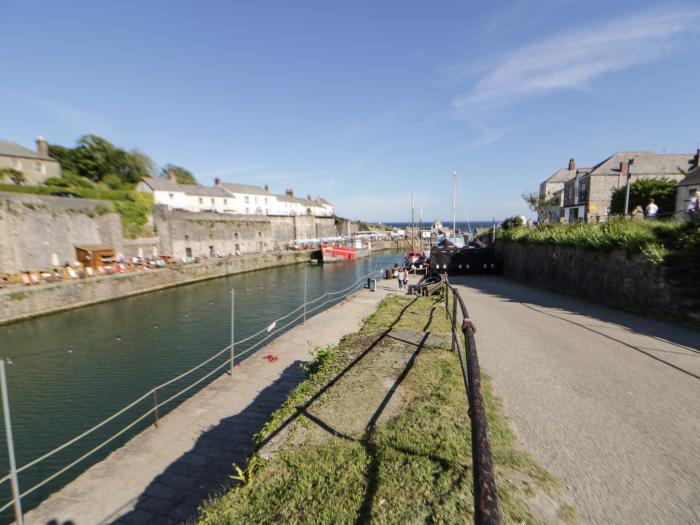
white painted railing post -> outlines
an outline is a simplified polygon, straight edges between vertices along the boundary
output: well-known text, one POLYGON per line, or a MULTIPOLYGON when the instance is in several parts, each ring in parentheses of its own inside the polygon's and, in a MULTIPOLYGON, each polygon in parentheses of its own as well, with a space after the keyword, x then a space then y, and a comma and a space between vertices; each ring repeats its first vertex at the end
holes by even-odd
POLYGON ((235 289, 231 289, 231 320, 230 347, 230 370, 232 378, 235 364, 235 354, 234 350, 235 336, 235 289))
POLYGON ((2 404, 6 437, 10 470, 10 478, 12 494, 14 502, 14 512, 17 525, 23 525, 23 517, 17 473, 11 422, 6 376, 5 363, 5 359, 0 359, 0 387, 2 398, 2 404))

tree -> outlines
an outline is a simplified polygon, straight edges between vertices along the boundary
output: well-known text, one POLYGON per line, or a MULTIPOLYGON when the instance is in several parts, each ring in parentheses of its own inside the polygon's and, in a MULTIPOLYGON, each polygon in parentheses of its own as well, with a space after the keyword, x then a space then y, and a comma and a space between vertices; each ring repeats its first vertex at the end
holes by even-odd
POLYGON ((525 225, 525 221, 524 217, 520 216, 514 216, 506 218, 502 223, 500 227, 504 230, 514 228, 525 225))
POLYGON ((10 178, 16 185, 19 185, 26 181, 26 177, 22 172, 12 168, 0 168, 0 181, 6 177, 10 178))
POLYGON ((191 172, 183 167, 172 164, 167 164, 161 168, 161 177, 167 177, 171 171, 175 173, 177 183, 182 184, 190 185, 194 185, 198 184, 197 180, 191 172))
POLYGON ((531 193, 523 193, 522 197, 530 209, 537 214, 539 220, 548 220, 557 215, 560 207, 560 200, 556 197, 552 197, 548 198, 544 195, 537 192, 533 192, 531 193))
MULTIPOLYGON (((661 216, 673 214, 675 210, 676 190, 676 184, 673 180, 663 179, 642 178, 633 182, 630 187, 630 194, 628 211, 630 212, 638 206, 644 209, 648 203, 651 197, 659 207, 659 215, 661 216)), ((623 186, 613 191, 611 203, 611 213, 616 214, 623 214, 625 210, 626 186, 623 186)))

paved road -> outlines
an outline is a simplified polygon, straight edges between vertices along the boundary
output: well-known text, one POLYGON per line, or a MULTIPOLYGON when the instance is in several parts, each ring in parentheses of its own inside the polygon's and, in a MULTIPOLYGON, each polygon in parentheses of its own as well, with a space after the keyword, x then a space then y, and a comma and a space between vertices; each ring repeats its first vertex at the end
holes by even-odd
POLYGON ((461 287, 471 317, 477 325, 477 345, 483 370, 494 378, 495 392, 502 397, 523 448, 563 481, 567 497, 573 501, 583 523, 700 524, 700 331, 629 314, 566 296, 516 283, 500 277, 470 276, 452 280, 461 287))

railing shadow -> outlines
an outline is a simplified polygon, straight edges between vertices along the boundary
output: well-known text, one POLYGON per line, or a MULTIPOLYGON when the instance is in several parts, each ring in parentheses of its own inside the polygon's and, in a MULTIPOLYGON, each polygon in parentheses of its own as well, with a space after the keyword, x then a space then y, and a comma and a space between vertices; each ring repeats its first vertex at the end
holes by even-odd
POLYGON ((261 430, 272 414, 284 402, 288 395, 305 377, 301 361, 296 361, 285 369, 276 381, 261 391, 254 401, 238 414, 224 419, 217 425, 203 433, 192 448, 171 464, 159 475, 155 477, 138 498, 129 504, 134 507, 125 514, 106 521, 115 524, 156 523, 180 523, 197 519, 198 506, 212 495, 232 486, 230 476, 233 472, 233 463, 242 466, 256 448, 253 436, 261 430))

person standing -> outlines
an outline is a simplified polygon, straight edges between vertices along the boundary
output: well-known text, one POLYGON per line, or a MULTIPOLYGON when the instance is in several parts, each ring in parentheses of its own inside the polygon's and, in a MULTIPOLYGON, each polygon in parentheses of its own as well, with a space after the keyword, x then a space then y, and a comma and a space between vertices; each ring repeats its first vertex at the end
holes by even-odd
POLYGON ((398 287, 400 291, 401 290, 403 285, 403 268, 400 268, 395 271, 395 275, 397 279, 398 283, 398 287))
POLYGON ((409 273, 408 272, 408 268, 405 267, 403 271, 403 276, 402 274, 403 280, 403 284, 407 289, 408 285, 408 277, 409 273))
POLYGON ((700 210, 700 190, 695 190, 690 199, 686 208, 686 214, 691 217, 694 213, 698 213, 700 210))
POLYGON ((647 220, 656 220, 659 209, 658 205, 656 205, 654 199, 650 198, 645 210, 645 215, 647 220))

